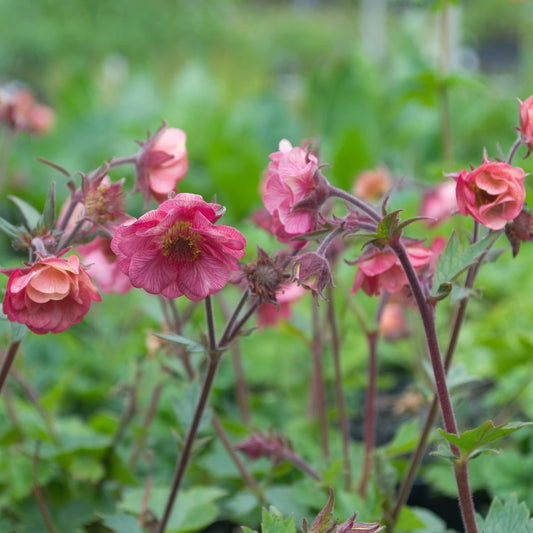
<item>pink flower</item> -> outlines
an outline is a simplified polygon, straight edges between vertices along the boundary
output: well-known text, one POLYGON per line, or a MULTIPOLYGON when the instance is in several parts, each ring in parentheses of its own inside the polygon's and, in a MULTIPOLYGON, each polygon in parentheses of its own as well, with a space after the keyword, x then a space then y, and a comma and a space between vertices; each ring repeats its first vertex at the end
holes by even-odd
POLYGON ((447 181, 427 191, 424 195, 420 211, 420 216, 429 217, 425 222, 428 226, 434 226, 444 221, 458 211, 456 196, 456 184, 452 181, 447 181))
POLYGON ((379 332, 387 341, 392 341, 400 339, 408 335, 408 332, 405 319, 405 305, 395 301, 391 301, 386 303, 381 314, 379 325, 379 332))
POLYGON ((80 265, 78 258, 73 255, 67 259, 55 257, 45 258, 28 267, 14 270, 10 275, 3 304, 3 311, 10 321, 18 322, 24 324, 34 333, 43 334, 50 332, 57 333, 64 331, 72 325, 80 322, 88 311, 92 301, 101 301, 100 296, 90 277, 80 265))
POLYGON ((262 303, 258 309, 258 324, 260 327, 273 326, 277 325, 282 320, 288 321, 292 315, 291 303, 303 296, 306 292, 305 288, 294 283, 282 285, 281 289, 276 294, 276 299, 279 305, 279 307, 272 303, 266 302, 262 303))
POLYGON ((120 270, 116 256, 111 249, 111 239, 105 238, 97 235, 90 243, 78 246, 77 250, 84 262, 88 267, 93 278, 97 283, 101 291, 105 293, 115 293, 122 294, 128 292, 132 287, 129 278, 120 270))
POLYGON ((485 152, 483 164, 469 172, 463 169, 459 174, 452 176, 456 181, 456 195, 459 211, 466 216, 470 215, 481 224, 491 229, 496 230, 502 229, 506 223, 518 216, 525 200, 525 189, 524 185, 525 173, 520 167, 513 167, 506 163, 489 161, 485 152))
POLYGON ((518 101, 520 105, 519 108, 519 130, 522 136, 522 142, 528 146, 528 152, 526 158, 533 149, 533 95, 525 99, 525 102, 518 101))
POLYGON ((271 161, 268 167, 268 175, 264 187, 263 202, 267 210, 272 216, 272 225, 271 229, 280 242, 289 243, 291 238, 311 231, 315 229, 319 208, 326 198, 326 181, 320 174, 316 156, 301 147, 292 147, 291 143, 284 139, 279 143, 279 151, 270 155, 271 161))
MULTIPOLYGON (((361 287, 368 296, 379 295, 382 288, 391 294, 399 293, 409 284, 399 261, 395 254, 392 251, 375 249, 370 252, 366 253, 357 260, 358 267, 351 293, 355 294, 361 287)), ((418 244, 407 244, 406 249, 415 271, 420 272, 425 268, 429 268, 435 252, 418 244)))
POLYGON ((357 197, 366 200, 373 201, 377 200, 387 192, 392 185, 392 179, 386 166, 381 166, 373 170, 368 170, 360 173, 356 178, 353 189, 353 194, 357 197))
POLYGON ((159 203, 168 199, 169 193, 176 191, 177 183, 184 179, 188 169, 187 151, 185 146, 186 140, 185 132, 177 128, 168 128, 165 123, 153 137, 149 137, 147 141, 142 144, 142 148, 137 158, 137 183, 136 188, 141 191, 147 204, 151 196, 159 203))
POLYGON ((117 255, 120 269, 127 275, 134 287, 144 288, 147 292, 173 298, 184 295, 195 302, 221 290, 229 280, 231 272, 239 269, 238 259, 244 256, 246 242, 244 236, 234 228, 227 226, 214 226, 224 212, 219 204, 205 202, 198 194, 180 193, 173 198, 164 202, 155 210, 149 211, 137 220, 132 219, 117 227, 111 243, 111 250, 117 255))

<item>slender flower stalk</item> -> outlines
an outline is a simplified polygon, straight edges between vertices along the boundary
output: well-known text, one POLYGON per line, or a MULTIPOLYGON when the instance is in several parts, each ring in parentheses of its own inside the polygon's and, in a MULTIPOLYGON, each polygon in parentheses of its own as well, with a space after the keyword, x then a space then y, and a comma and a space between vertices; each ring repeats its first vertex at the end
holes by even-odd
POLYGON ((342 372, 340 360, 340 341, 335 312, 332 287, 330 284, 327 289, 328 293, 327 306, 327 317, 330 328, 332 352, 334 367, 334 371, 335 391, 342 442, 343 463, 346 481, 346 489, 350 490, 352 483, 350 453, 350 443, 349 426, 344 397, 342 378, 342 372))
POLYGON ((507 164, 511 165, 514 158, 518 150, 523 143, 523 140, 521 135, 520 134, 511 147, 507 157, 506 162, 507 164))
MULTIPOLYGON (((436 390, 446 432, 458 435, 459 433, 451 400, 446 382, 446 373, 441 356, 435 325, 433 308, 428 304, 415 271, 410 263, 408 254, 400 240, 396 239, 391 246, 401 263, 404 270, 419 310, 426 336, 426 340, 434 374, 436 390)), ((454 473, 456 481, 462 518, 466 533, 478 533, 472 494, 469 482, 467 462, 457 461, 454 464, 454 473)), ((450 445, 451 451, 458 458, 460 454, 456 446, 450 445)))
POLYGON ((328 197, 337 197, 351 204, 361 211, 369 216, 370 218, 379 223, 382 219, 382 217, 375 209, 365 202, 357 198, 345 191, 341 189, 329 185, 328 192, 328 197))
POLYGON ((4 355, 0 369, 0 394, 1 394, 3 387, 9 373, 11 367, 13 363, 19 347, 21 343, 21 339, 16 341, 12 341, 9 346, 8 349, 4 355))

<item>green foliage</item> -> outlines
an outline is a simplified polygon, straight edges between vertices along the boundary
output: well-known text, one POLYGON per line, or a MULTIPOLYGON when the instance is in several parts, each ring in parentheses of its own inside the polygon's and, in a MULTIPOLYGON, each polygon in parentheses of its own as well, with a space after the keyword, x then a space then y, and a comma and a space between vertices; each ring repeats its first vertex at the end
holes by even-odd
POLYGON ((515 494, 502 501, 498 498, 494 499, 491 505, 488 513, 485 519, 478 517, 478 528, 485 533, 498 533, 504 531, 511 531, 514 533, 529 533, 533 532, 533 518, 530 518, 530 512, 524 503, 519 504, 515 494))

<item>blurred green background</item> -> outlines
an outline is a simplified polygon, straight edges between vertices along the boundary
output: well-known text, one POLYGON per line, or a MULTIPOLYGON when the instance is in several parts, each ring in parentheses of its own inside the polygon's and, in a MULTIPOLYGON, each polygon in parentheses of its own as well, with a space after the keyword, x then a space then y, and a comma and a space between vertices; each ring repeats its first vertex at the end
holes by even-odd
MULTIPOLYGON (((75 172, 89 172, 111 157, 132 155, 148 130, 154 132, 163 120, 186 131, 190 170, 179 190, 199 193, 227 206, 226 223, 239 223, 260 206, 259 179, 280 139, 287 138, 295 145, 306 139, 319 140, 321 161, 331 164, 323 172, 336 185, 350 189, 357 172, 385 163, 394 175, 418 186, 440 182, 442 174, 480 163, 484 146, 492 158, 498 157, 498 143, 505 154, 517 136, 518 98, 525 100, 533 91, 533 1, 469 0, 450 2, 449 21, 443 25, 442 1, 418 0, 300 0, 275 2, 266 0, 0 0, 0 82, 20 80, 56 111, 56 128, 44 137, 18 136, 8 161, 9 179, 0 199, 0 216, 15 223, 17 215, 6 194, 14 194, 42 209, 50 181, 56 180, 59 200, 68 197, 63 176, 35 160, 41 156, 75 172)), ((124 296, 109 295, 78 325, 62 335, 28 336, 17 365, 40 395, 67 450, 58 455, 44 448, 42 478, 52 508, 61 509, 68 527, 94 522, 93 511, 114 512, 116 502, 131 511, 137 503, 125 504, 116 486, 107 486, 103 497, 93 486, 108 474, 120 486, 136 483, 127 469, 104 472, 101 463, 103 451, 119 425, 127 385, 133 382, 138 366, 144 367, 140 403, 147 406, 149 393, 162 377, 158 364, 146 355, 147 331, 159 329, 162 317, 157 300, 139 290, 124 296)), ((511 411, 509 416, 532 418, 531 362, 533 309, 530 303, 532 251, 525 245, 516 261, 508 253, 482 271, 483 299, 471 302, 469 322, 462 335, 458 359, 469 373, 497 384, 484 399, 482 413, 511 411)), ((299 451, 312 460, 320 456, 313 426, 304 421, 302 399, 307 392, 310 358, 303 340, 310 334, 308 301, 280 331, 263 331, 260 344, 254 335, 243 340, 245 372, 254 392, 254 423, 263 430, 273 427, 289 435, 299 451)), ((9 509, 0 526, 18 520, 31 533, 43 522, 32 495, 31 458, 35 439, 53 444, 53 434, 20 389, 15 389, 14 402, 21 426, 15 429, 3 410, 0 419, 0 508, 9 509)), ((341 264, 338 280, 344 337, 343 360, 351 416, 360 416, 362 392, 366 382, 366 358, 363 334, 352 325, 357 323, 349 290, 354 269, 341 264)), ((516 438, 514 451, 475 467, 474 486, 494 493, 515 491, 533 507, 530 482, 533 477, 532 438, 516 438)), ((158 451, 154 484, 167 484, 175 458, 175 443, 169 433, 180 413, 175 387, 166 387, 149 446, 158 451)), ((217 443, 190 472, 190 483, 219 483, 233 495, 243 488, 217 443)), ((308 514, 309 487, 293 494, 291 473, 274 471, 266 461, 255 468, 257 475, 284 481, 268 495, 283 511, 308 514)), ((384 367, 401 368, 421 380, 417 318, 413 311, 409 319, 415 338, 382 348, 384 367)), ((248 434, 236 421, 232 368, 223 365, 217 384, 214 403, 236 440, 248 434)), ((238 523, 256 523, 255 502, 228 499, 208 517, 224 516, 238 523)), ((447 465, 436 465, 426 475, 439 490, 454 495, 447 465)), ((420 186, 413 191, 400 190, 393 202, 414 212, 420 197, 420 186)), ((19 265, 22 259, 2 236, 1 265, 19 265)), ((252 251, 265 237, 249 225, 241 227, 252 251)), ((141 429, 137 419, 118 454, 124 456, 141 429)), ((347 516, 354 510, 351 495, 337 505, 347 516)), ((320 464, 335 481, 339 466, 320 464)), ((449 317, 445 301, 440 324, 445 329, 449 317)), ((413 236, 427 237, 422 226, 413 226, 413 236)), ((514 160, 531 172, 533 157, 524 161, 514 160)), ((142 463, 138 480, 142 483, 148 467, 142 463)), ((381 385, 387 387, 391 379, 385 371, 381 385)), ((125 171, 132 189, 134 174, 125 171)), ((363 296, 361 306, 374 310, 363 296)), ((201 323, 201 311, 193 324, 201 323)))

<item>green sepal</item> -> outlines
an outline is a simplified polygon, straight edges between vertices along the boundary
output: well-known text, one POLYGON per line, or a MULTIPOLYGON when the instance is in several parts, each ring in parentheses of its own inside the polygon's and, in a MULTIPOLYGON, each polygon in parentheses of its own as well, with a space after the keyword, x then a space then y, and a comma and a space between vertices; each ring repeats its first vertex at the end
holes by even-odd
POLYGON ((39 218, 38 224, 40 227, 51 228, 55 227, 56 217, 56 210, 55 187, 55 182, 52 182, 50 185, 42 215, 39 218))
POLYGON ((207 351, 207 348, 201 344, 197 342, 182 336, 175 334, 164 334, 153 332, 152 335, 167 341, 178 344, 183 345, 190 352, 203 352, 207 351))
POLYGON ((37 227, 41 216, 39 212, 32 206, 25 201, 13 195, 9 195, 10 200, 17 206, 23 217, 25 221, 28 230, 32 230, 37 227))

